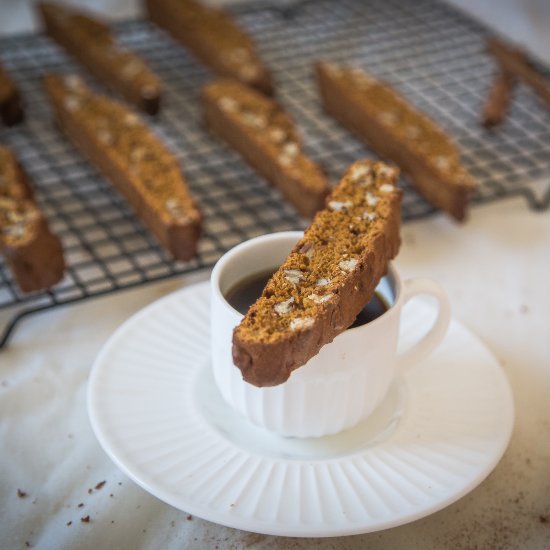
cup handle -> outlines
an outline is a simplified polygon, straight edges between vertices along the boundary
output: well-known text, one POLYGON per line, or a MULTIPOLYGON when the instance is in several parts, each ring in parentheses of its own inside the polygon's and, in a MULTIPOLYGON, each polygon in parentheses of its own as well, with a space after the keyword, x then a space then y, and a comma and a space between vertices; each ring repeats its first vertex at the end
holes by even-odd
POLYGON ((434 281, 429 279, 419 278, 404 281, 403 285, 404 299, 404 305, 416 296, 424 294, 434 296, 438 303, 438 308, 437 315, 433 323, 428 332, 409 348, 397 355, 397 367, 402 371, 408 369, 413 365, 417 363, 423 358, 429 355, 442 340, 446 333, 450 322, 451 314, 450 303, 446 293, 440 285, 434 281))

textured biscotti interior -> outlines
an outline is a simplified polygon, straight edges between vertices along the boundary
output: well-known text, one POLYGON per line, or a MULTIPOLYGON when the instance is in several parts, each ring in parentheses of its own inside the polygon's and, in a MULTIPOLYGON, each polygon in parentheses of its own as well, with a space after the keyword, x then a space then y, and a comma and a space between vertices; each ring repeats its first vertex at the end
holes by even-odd
POLYGON ((47 222, 36 204, 32 199, 32 194, 26 177, 11 151, 0 146, 0 249, 20 289, 25 292, 41 290, 51 287, 62 278, 65 267, 61 242, 49 229, 47 222))
POLYGON ((401 192, 395 185, 398 170, 380 162, 360 161, 352 165, 328 198, 326 208, 317 213, 312 223, 285 261, 268 282, 260 298, 252 305, 233 335, 233 360, 247 382, 257 386, 274 386, 287 380, 293 370, 303 365, 326 344, 352 324, 359 312, 370 299, 381 277, 385 274, 389 261, 397 254, 400 243, 400 212, 401 192))
POLYGON ((401 169, 408 174, 415 189, 436 207, 445 211, 458 220, 465 219, 470 195, 475 185, 474 180, 461 163, 458 150, 453 140, 431 119, 416 109, 387 84, 377 80, 363 70, 327 63, 318 63, 317 74, 323 105, 326 111, 344 126, 368 143, 378 154, 398 164, 401 169))
POLYGON ((238 26, 226 12, 218 8, 209 7, 194 0, 146 0, 146 5, 149 16, 153 22, 166 30, 177 40, 194 54, 198 59, 220 75, 236 79, 269 95, 274 92, 270 74, 258 55, 254 42, 248 34, 238 26))
POLYGON ((144 223, 176 259, 187 260, 195 255, 201 226, 201 214, 189 191, 176 158, 139 118, 135 113, 120 103, 98 94, 92 93, 80 78, 73 75, 66 76, 50 75, 45 78, 45 87, 60 126, 69 138, 80 150, 113 184, 127 200, 144 223))
POLYGON ((9 126, 15 125, 23 120, 24 116, 19 93, 12 79, 2 66, 0 64, 0 120, 5 124, 9 126))
POLYGON ((106 85, 129 101, 150 114, 157 113, 160 105, 161 87, 159 79, 144 62, 140 57, 117 44, 107 24, 88 14, 56 3, 44 2, 38 4, 47 34, 52 38, 106 85))
POLYGON ((210 130, 233 148, 261 175, 277 188, 302 216, 311 217, 324 206, 324 200, 330 189, 326 178, 320 167, 303 152, 301 143, 294 124, 288 114, 273 100, 234 80, 220 80, 207 85, 202 91, 202 104, 205 122, 210 130))

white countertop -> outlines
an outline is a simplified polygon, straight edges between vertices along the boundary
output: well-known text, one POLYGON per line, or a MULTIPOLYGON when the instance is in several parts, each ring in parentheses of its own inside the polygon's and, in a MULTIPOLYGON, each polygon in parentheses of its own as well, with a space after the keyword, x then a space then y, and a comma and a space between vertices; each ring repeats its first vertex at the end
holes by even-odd
MULTIPOLYGON (((441 214, 403 226, 403 244, 396 263, 405 277, 428 276, 437 279, 449 293, 454 317, 478 335, 498 359, 511 384, 516 406, 516 423, 509 448, 492 474, 474 491, 446 509, 410 524, 378 533, 331 539, 287 539, 243 532, 210 523, 177 510, 151 496, 122 474, 100 447, 90 427, 86 409, 86 386, 92 363, 108 336, 129 316, 164 294, 208 277, 208 273, 197 274, 32 316, 20 324, 8 348, 0 353, 0 548, 88 549, 269 548, 369 549, 512 548, 544 549, 550 545, 550 294, 550 212, 531 212, 523 199, 516 198, 473 208, 468 223, 459 226, 441 214), (89 515, 89 523, 80 521, 89 515)), ((27 3, 0 3, 0 32, 31 28, 27 3)), ((135 3, 105 0, 100 4, 116 16, 132 16, 135 3)), ((547 32, 531 48, 550 60, 547 32)), ((543 1, 531 0, 528 4, 538 13, 548 13, 543 1)), ((494 21, 511 21, 514 17, 497 16, 494 21)), ((462 2, 466 9, 472 9, 473 2, 462 2)), ((520 40, 523 31, 510 32, 520 40)), ((477 10, 485 10, 485 2, 477 10)))

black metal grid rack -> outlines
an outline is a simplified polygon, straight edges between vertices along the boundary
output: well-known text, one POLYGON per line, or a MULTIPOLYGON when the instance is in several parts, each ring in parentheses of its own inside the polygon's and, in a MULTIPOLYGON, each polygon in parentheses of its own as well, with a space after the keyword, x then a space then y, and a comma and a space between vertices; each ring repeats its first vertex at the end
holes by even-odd
MULTIPOLYGON (((33 181, 37 196, 54 230, 63 240, 68 266, 65 280, 46 293, 22 294, 1 262, 0 266, 0 348, 16 324, 25 314, 212 266, 225 251, 241 241, 262 233, 304 227, 304 222, 238 156, 210 137, 202 127, 197 103, 200 87, 213 76, 165 33, 143 20, 114 25, 120 41, 141 53, 165 83, 165 102, 161 114, 149 122, 179 158, 190 186, 204 211, 205 225, 198 256, 190 262, 175 262, 165 253, 108 183, 80 156, 55 128, 42 89, 41 77, 48 72, 83 72, 54 44, 42 35, 25 35, 0 39, 0 57, 19 85, 25 101, 27 116, 25 124, 9 129, 0 129, 0 141, 13 148, 33 181)), ((524 194, 532 208, 546 208, 550 200, 549 188, 538 201, 527 184, 547 172, 550 165, 550 127, 547 113, 528 89, 519 89, 507 121, 490 133, 478 124, 479 112, 495 66, 483 52, 486 30, 466 17, 435 1, 370 0, 321 1, 242 5, 234 10, 237 20, 255 36, 263 58, 273 71, 278 97, 295 118, 303 134, 306 150, 324 167, 333 181, 357 158, 374 155, 321 111, 311 65, 317 58, 345 62, 364 67, 393 84, 418 107, 431 115, 455 136, 466 164, 480 184, 472 202, 479 203, 514 194, 524 194)), ((403 181, 404 195, 403 218, 409 220, 430 214, 434 210, 403 181)))

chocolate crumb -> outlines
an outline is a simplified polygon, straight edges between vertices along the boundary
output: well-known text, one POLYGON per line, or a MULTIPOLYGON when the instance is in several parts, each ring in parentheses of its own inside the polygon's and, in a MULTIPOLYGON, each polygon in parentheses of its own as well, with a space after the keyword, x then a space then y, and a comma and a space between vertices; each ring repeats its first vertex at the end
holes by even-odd
POLYGON ((111 492, 109 495, 110 498, 113 498, 114 496, 113 492, 112 494, 111 492))
POLYGON ((66 525, 68 526, 72 525, 72 521, 69 521, 69 523, 68 521, 66 525))
POLYGON ((88 494, 92 494, 93 490, 94 489, 90 488, 88 490, 88 494))
POLYGON ((84 517, 81 517, 80 521, 84 523, 89 523, 90 521, 90 516, 88 515, 84 517))
POLYGON ((104 481, 102 481, 97 484, 96 483, 95 489, 98 490, 102 488, 106 483, 105 479, 104 481))
POLYGON ((186 516, 186 519, 189 521, 191 521, 193 518, 194 517, 190 514, 186 516))
POLYGON ((27 541, 25 541, 25 546, 29 548, 31 547, 31 544, 27 541))
POLYGON ((84 507, 84 503, 79 503, 77 507, 80 508, 84 507))
POLYGON ((121 486, 122 484, 122 482, 118 482, 118 485, 121 486))
POLYGON ((17 495, 19 498, 23 498, 27 497, 27 493, 24 491, 18 488, 17 491, 17 495))
POLYGON ((539 518, 539 522, 544 524, 549 522, 550 521, 550 517, 547 515, 540 515, 539 518))

